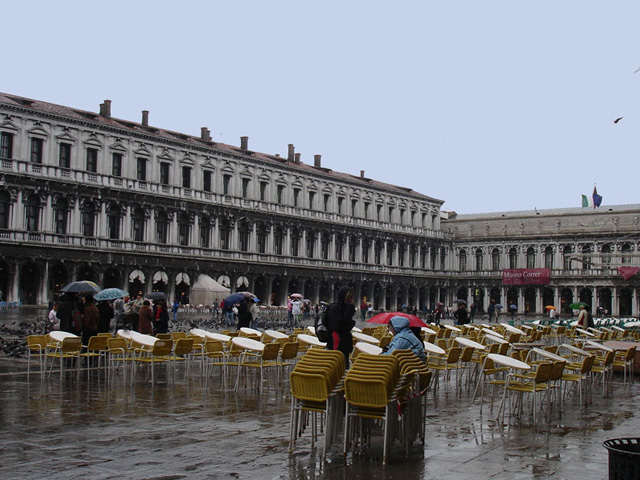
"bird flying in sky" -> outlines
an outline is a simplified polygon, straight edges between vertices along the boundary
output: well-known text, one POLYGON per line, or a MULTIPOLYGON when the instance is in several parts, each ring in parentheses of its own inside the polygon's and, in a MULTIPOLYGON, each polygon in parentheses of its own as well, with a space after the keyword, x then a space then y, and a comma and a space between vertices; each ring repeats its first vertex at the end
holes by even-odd
POLYGON ((635 72, 634 70, 634 74, 640 72, 640 67, 639 66, 636 70, 635 72))
POLYGON ((615 119, 613 123, 616 124, 625 117, 617 117, 619 118, 615 119))

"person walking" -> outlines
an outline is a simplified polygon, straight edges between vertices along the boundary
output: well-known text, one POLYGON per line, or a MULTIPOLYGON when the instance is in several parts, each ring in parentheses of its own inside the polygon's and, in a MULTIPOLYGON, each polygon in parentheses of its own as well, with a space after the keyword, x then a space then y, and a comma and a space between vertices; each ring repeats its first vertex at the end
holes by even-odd
POLYGON ((144 300, 142 306, 139 311, 139 315, 138 330, 141 334, 153 335, 153 312, 151 308, 149 300, 144 300))
POLYGON ((153 334, 156 335, 159 333, 168 333, 168 329, 169 317, 166 304, 164 300, 158 300, 154 303, 153 310, 153 334))
POLYGON ((455 319, 456 318, 458 326, 459 325, 465 325, 469 323, 468 314, 468 313, 464 305, 465 304, 460 304, 457 310, 454 314, 455 319))
POLYGON ((330 332, 330 337, 327 343, 327 349, 332 350, 339 350, 344 354, 345 360, 345 365, 349 367, 349 356, 353 349, 353 338, 351 332, 356 323, 353 319, 355 312, 355 306, 353 305, 354 289, 344 286, 339 289, 337 301, 332 304, 328 307, 327 318, 328 328, 330 332))

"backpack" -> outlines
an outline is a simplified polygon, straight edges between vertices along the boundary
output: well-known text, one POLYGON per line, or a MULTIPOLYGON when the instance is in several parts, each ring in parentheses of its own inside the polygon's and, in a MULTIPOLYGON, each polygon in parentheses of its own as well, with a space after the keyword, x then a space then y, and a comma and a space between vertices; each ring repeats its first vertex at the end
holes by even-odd
POLYGON ((315 326, 316 337, 317 337, 319 341, 325 343, 329 341, 331 333, 328 327, 328 312, 329 308, 327 307, 316 317, 315 326))

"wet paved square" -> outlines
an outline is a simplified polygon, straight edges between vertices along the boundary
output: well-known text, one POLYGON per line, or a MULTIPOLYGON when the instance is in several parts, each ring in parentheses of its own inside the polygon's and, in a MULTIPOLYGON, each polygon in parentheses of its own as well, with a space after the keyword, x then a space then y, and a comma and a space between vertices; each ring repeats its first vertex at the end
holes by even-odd
POLYGON ((309 428, 300 438, 295 453, 288 454, 290 401, 287 383, 269 382, 262 395, 249 385, 236 392, 224 388, 218 375, 204 383, 196 367, 187 378, 181 366, 169 382, 163 369, 155 386, 149 383, 144 374, 137 377, 133 386, 120 375, 108 383, 101 373, 69 375, 61 381, 56 371, 42 381, 38 373, 26 378, 26 359, 0 359, 1 449, 0 478, 107 479, 206 479, 210 478, 319 479, 503 479, 606 480, 608 453, 601 443, 610 438, 640 437, 639 384, 623 387, 621 375, 615 377, 613 395, 603 398, 595 387, 590 405, 582 410, 572 398, 565 404, 565 412, 534 428, 529 417, 513 419, 506 426, 496 421, 498 396, 492 412, 486 403, 481 415, 478 402, 471 404, 469 393, 448 387, 429 394, 426 445, 414 444, 405 459, 404 449, 395 443, 387 465, 382 467, 380 436, 375 437, 367 454, 342 456, 341 445, 334 445, 324 461, 317 449, 311 448, 309 428))

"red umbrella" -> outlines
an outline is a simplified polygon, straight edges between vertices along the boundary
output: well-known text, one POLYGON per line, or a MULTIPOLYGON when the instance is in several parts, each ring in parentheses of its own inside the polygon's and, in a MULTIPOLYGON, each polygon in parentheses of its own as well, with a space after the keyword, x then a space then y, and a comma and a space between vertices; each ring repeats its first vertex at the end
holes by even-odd
POLYGON ((400 316, 409 319, 409 327, 427 327, 427 324, 417 316, 400 312, 383 312, 385 313, 380 313, 374 316, 366 322, 382 324, 388 324, 392 318, 396 316, 400 316))

